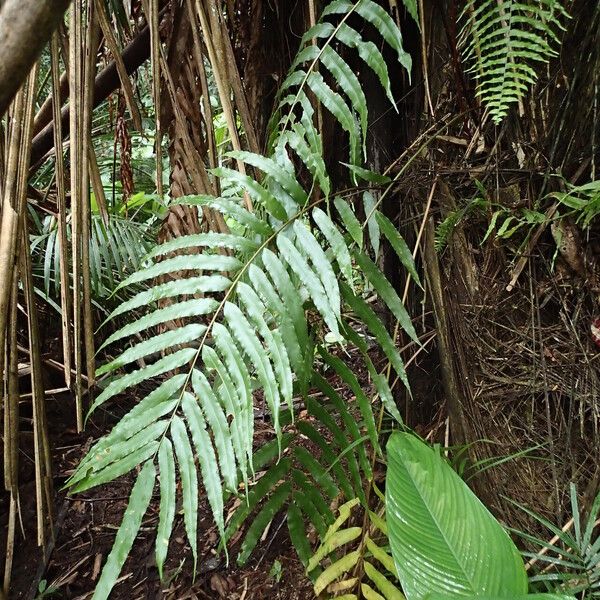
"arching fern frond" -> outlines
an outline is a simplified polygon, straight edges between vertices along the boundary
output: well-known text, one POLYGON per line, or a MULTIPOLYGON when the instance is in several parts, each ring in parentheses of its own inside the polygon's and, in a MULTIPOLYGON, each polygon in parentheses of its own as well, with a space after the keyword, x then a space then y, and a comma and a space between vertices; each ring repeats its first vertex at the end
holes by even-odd
POLYGON ((562 22, 568 15, 559 0, 468 0, 461 16, 463 27, 459 36, 459 44, 462 48, 463 58, 472 64, 468 69, 477 83, 477 95, 488 110, 494 123, 499 124, 506 115, 511 105, 519 101, 538 78, 537 68, 558 54, 555 48, 558 42, 557 32, 563 29, 562 22))
MULTIPOLYGON (((251 512, 258 511, 243 540, 239 561, 246 560, 273 516, 287 504, 293 518, 303 514, 322 536, 333 519, 329 506, 338 495, 365 500, 364 480, 372 477, 366 446, 379 449, 372 404, 352 371, 340 359, 319 346, 320 356, 356 396, 356 411, 314 371, 316 340, 351 341, 364 357, 378 393, 395 418, 399 419, 387 381, 368 359, 363 336, 355 333, 343 315, 348 309, 378 343, 400 379, 407 385, 404 363, 386 327, 370 305, 353 288, 354 260, 410 338, 419 341, 401 301, 362 245, 362 227, 348 202, 336 197, 335 208, 344 227, 337 225, 327 201, 331 185, 324 164, 320 135, 313 123, 314 110, 307 95, 308 90, 330 110, 351 139, 351 161, 356 167, 364 141, 366 106, 360 84, 331 42, 338 38, 371 64, 388 92, 389 84, 382 54, 344 24, 353 12, 374 26, 408 66, 399 31, 390 16, 371 0, 335 1, 329 4, 323 17, 343 16, 337 27, 322 20, 304 41, 297 62, 283 86, 269 157, 239 151, 228 156, 248 165, 247 173, 260 172, 262 177, 256 179, 224 166, 214 171, 221 183, 222 197, 189 196, 177 202, 220 211, 229 227, 230 233, 206 233, 178 238, 152 249, 142 268, 119 285, 122 290, 143 282, 149 286, 111 314, 126 323, 106 340, 104 349, 129 338, 130 346, 98 371, 109 380, 93 404, 91 412, 120 393, 165 375, 167 379, 137 404, 88 454, 68 483, 77 492, 111 480, 141 465, 144 475, 159 469, 161 494, 156 556, 158 570, 162 573, 175 513, 175 469, 181 482, 185 531, 196 560, 198 489, 202 484, 222 539, 227 542, 251 512), (271 445, 254 454, 254 397, 259 391, 276 436, 271 445), (307 396, 306 407, 318 428, 305 419, 293 425, 293 396, 305 393, 313 385, 320 389, 327 403, 321 404, 307 396), (232 520, 225 526, 223 514, 224 501, 231 493, 246 496, 232 520), (313 179, 308 190, 301 184, 294 160, 299 159, 313 179), (323 464, 294 439, 305 436, 319 449, 323 464), (329 73, 327 80, 313 69, 317 62, 329 73), (306 45, 311 38, 324 40, 317 50, 306 45), (254 212, 245 209, 244 194, 252 198, 254 212), (326 195, 309 201, 316 186, 326 195), (254 484, 259 469, 265 471, 254 484)), ((120 547, 114 546, 105 569, 121 568, 120 547)), ((140 525, 127 511, 118 534, 140 525)), ((398 238, 392 244, 403 262, 414 268, 398 238)), ((385 221, 372 205, 369 216, 373 223, 385 221)))

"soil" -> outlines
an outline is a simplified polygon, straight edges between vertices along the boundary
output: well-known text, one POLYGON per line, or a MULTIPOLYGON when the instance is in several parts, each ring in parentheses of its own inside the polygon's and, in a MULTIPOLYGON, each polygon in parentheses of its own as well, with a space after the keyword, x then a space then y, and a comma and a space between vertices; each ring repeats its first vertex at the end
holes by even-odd
MULTIPOLYGON (((23 434, 20 473, 22 483, 20 503, 23 532, 17 531, 10 599, 33 600, 38 598, 91 599, 103 565, 110 551, 135 477, 135 472, 75 497, 68 497, 61 487, 92 443, 108 430, 118 415, 105 413, 102 421, 91 421, 83 434, 77 434, 72 426, 73 402, 69 396, 48 399, 48 416, 54 436, 52 442, 54 462, 55 512, 56 543, 46 544, 46 557, 36 542, 35 493, 32 453, 32 435, 23 434), (39 595, 38 586, 41 581, 46 581, 47 595, 39 595)), ((250 561, 242 567, 236 565, 237 550, 234 543, 229 552, 229 565, 216 551, 219 540, 205 496, 200 498, 197 572, 194 579, 192 554, 186 538, 181 515, 177 513, 165 570, 165 583, 161 584, 154 560, 154 542, 158 513, 158 496, 156 493, 142 523, 141 530, 111 596, 113 600, 164 599, 204 599, 259 600, 263 599, 298 600, 313 598, 312 586, 293 550, 282 515, 277 516, 250 561)), ((8 519, 8 502, 5 496, 0 505, 0 526, 5 526, 8 519)))

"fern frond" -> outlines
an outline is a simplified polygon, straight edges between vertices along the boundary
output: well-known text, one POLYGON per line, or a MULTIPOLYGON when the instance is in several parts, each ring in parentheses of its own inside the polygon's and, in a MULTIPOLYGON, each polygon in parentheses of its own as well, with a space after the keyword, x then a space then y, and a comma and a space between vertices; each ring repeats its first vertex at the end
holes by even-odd
MULTIPOLYGON (((69 481, 73 489, 87 489, 120 475, 143 463, 160 466, 160 496, 157 563, 162 571, 173 523, 173 498, 163 499, 162 494, 172 493, 175 469, 181 482, 184 527, 196 562, 198 487, 203 485, 222 540, 225 544, 252 513, 254 518, 243 539, 238 561, 245 562, 274 515, 288 505, 300 554, 306 557, 306 547, 299 541, 300 519, 305 532, 312 527, 322 533, 331 522, 331 504, 340 496, 365 502, 364 481, 373 478, 368 453, 378 442, 372 403, 352 371, 323 348, 319 350, 357 400, 351 406, 314 371, 316 341, 327 334, 341 344, 348 326, 343 311, 349 307, 379 344, 402 381, 408 384, 401 357, 388 331, 368 303, 352 291, 352 257, 366 265, 369 281, 401 320, 400 326, 417 339, 404 307, 362 245, 362 229, 367 227, 374 250, 379 242, 379 220, 374 199, 368 210, 369 223, 362 224, 344 199, 334 200, 343 226, 317 205, 326 204, 331 184, 325 168, 320 135, 313 123, 314 110, 307 94, 309 90, 332 113, 351 141, 350 177, 374 177, 358 165, 366 129, 366 101, 360 83, 333 44, 337 40, 358 52, 390 91, 382 51, 344 24, 352 12, 375 27, 408 69, 410 58, 402 48, 402 37, 392 18, 372 0, 333 1, 322 16, 343 15, 337 26, 321 20, 316 48, 306 36, 294 67, 281 88, 269 157, 240 151, 228 156, 247 165, 246 173, 261 172, 257 179, 224 166, 212 171, 221 182, 222 197, 192 196, 178 199, 176 203, 215 209, 223 214, 230 233, 204 233, 176 239, 150 251, 142 267, 119 284, 120 291, 148 285, 112 314, 127 322, 108 338, 103 347, 131 338, 131 346, 98 371, 107 376, 122 368, 125 372, 109 382, 93 404, 91 411, 123 391, 166 374, 168 380, 140 401, 92 450, 69 481), (254 454, 254 393, 261 392, 276 436, 269 447, 254 454), (311 383, 325 396, 324 404, 306 396, 307 415, 319 425, 294 420, 292 399, 297 392, 305 395, 311 383), (224 502, 230 494, 246 495, 226 527, 223 518, 224 502), (309 439, 318 459, 298 441, 309 439), (255 210, 245 209, 244 195, 250 196, 255 210), (315 186, 325 195, 312 202, 315 186), (136 361, 142 368, 127 372, 136 361), (306 172, 314 179, 305 187, 306 172), (296 172, 299 159, 303 173, 296 172)), ((369 370, 384 401, 392 404, 391 394, 371 362, 369 370)))
POLYGON ((307 563, 307 573, 314 573, 317 568, 321 569, 314 581, 315 596, 327 590, 330 594, 345 592, 344 598, 358 597, 354 592, 360 591, 365 599, 403 600, 404 597, 399 588, 395 565, 392 557, 384 547, 388 545, 386 533, 385 517, 368 510, 368 519, 359 521, 361 526, 353 525, 347 526, 348 521, 354 517, 359 506, 359 499, 352 499, 339 507, 339 516, 329 528, 321 543, 307 563), (373 542, 372 535, 377 536, 379 544, 373 542))
POLYGON ((477 82, 476 94, 488 110, 494 123, 499 124, 507 114, 511 105, 517 103, 537 80, 538 73, 531 63, 537 65, 546 63, 557 54, 555 47, 558 41, 557 32, 564 29, 562 22, 568 15, 559 0, 468 0, 460 18, 464 24, 459 37, 464 59, 473 64, 468 70, 477 82))

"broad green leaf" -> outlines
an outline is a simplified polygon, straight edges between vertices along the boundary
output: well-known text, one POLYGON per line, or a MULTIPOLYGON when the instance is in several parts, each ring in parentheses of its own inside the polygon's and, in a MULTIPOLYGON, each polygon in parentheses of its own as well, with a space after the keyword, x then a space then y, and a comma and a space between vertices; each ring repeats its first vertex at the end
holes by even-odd
POLYGON ((348 168, 351 172, 359 178, 365 181, 376 184, 381 185, 386 184, 391 182, 391 179, 387 176, 381 174, 359 166, 345 163, 340 163, 348 168))
POLYGON ((336 259, 341 272, 350 284, 352 280, 352 263, 349 251, 343 237, 338 228, 329 217, 326 213, 317 207, 313 210, 312 215, 315 222, 318 226, 331 248, 336 259))
POLYGON ((185 300, 156 310, 145 315, 140 318, 130 322, 113 334, 102 344, 101 349, 125 337, 132 336, 151 327, 173 320, 180 319, 208 314, 214 311, 218 306, 218 302, 211 298, 201 298, 199 299, 185 300))
MULTIPOLYGON (((330 499, 335 498, 339 492, 339 489, 332 477, 317 459, 303 447, 297 447, 294 451, 295 456, 304 469, 304 471, 312 476, 316 483, 330 499)), ((321 447, 323 452, 321 460, 333 463, 335 456, 333 453, 329 454, 324 450, 325 445, 321 447)), ((333 469, 335 474, 340 476, 340 480, 345 476, 340 466, 336 464, 337 470, 333 469)), ((352 494, 352 489, 348 480, 346 478, 346 490, 342 484, 345 494, 352 494)), ((298 427, 300 431, 304 434, 306 433, 306 427, 300 428, 305 423, 301 422, 298 427)))
POLYGON ((70 481, 80 472, 96 460, 96 456, 108 451, 117 444, 128 439, 161 417, 172 412, 178 400, 176 396, 187 379, 185 374, 177 375, 166 381, 137 404, 114 426, 110 433, 101 438, 81 461, 76 473, 70 481))
POLYGON ((220 167, 212 170, 215 175, 221 178, 234 183, 242 190, 246 191, 250 196, 254 200, 264 207, 272 216, 280 221, 285 222, 288 218, 288 214, 284 207, 273 195, 270 191, 266 189, 252 178, 235 170, 223 167, 220 167))
POLYGON ((337 32, 337 39, 350 48, 355 48, 361 58, 376 74, 388 98, 396 110, 397 108, 392 94, 387 64, 379 49, 373 42, 365 41, 357 31, 346 24, 342 23, 337 32))
POLYGON ((386 510, 390 543, 400 582, 408 600, 419 599, 430 593, 455 596, 490 596, 512 597, 526 594, 528 585, 522 558, 507 533, 451 467, 433 450, 409 433, 393 433, 388 443, 388 467, 386 483, 386 510))
POLYGON ((284 264, 275 253, 265 248, 262 254, 263 264, 280 296, 286 310, 289 314, 294 326, 301 351, 306 353, 309 343, 309 339, 303 306, 296 288, 284 264))
POLYGON ((362 227, 355 215, 354 212, 348 203, 340 197, 336 197, 334 200, 334 204, 348 232, 360 249, 363 245, 363 232, 362 227))
POLYGON ((110 553, 104 566, 93 596, 93 600, 106 600, 117 581, 122 568, 130 551, 151 499, 155 481, 156 471, 152 461, 147 461, 140 472, 132 490, 127 507, 110 553))
POLYGON ((300 222, 296 221, 293 226, 294 232, 297 237, 297 246, 305 257, 311 260, 314 270, 318 275, 323 287, 326 292, 332 310, 338 320, 341 318, 340 295, 336 276, 330 262, 319 243, 311 232, 300 222))
POLYGON ((360 550, 356 550, 347 554, 335 562, 326 569, 323 572, 316 580, 314 586, 314 591, 317 596, 323 592, 327 587, 331 583, 344 574, 349 572, 355 567, 360 557, 360 550))
POLYGON ((185 326, 170 330, 139 343, 126 350, 116 359, 108 363, 97 369, 96 376, 98 376, 118 369, 132 362, 175 346, 185 344, 191 341, 199 339, 202 334, 206 331, 206 326, 199 324, 190 324, 185 326))
POLYGON ((289 504, 287 514, 287 523, 291 541, 301 561, 306 568, 311 555, 311 550, 301 513, 298 507, 293 502, 289 504))
POLYGON ((404 600, 404 596, 398 588, 369 562, 364 560, 363 567, 366 575, 371 579, 382 594, 385 600, 404 600))
POLYGON ((292 373, 286 349, 282 341, 279 331, 270 329, 264 317, 267 312, 267 308, 251 286, 241 282, 236 290, 241 301, 245 308, 247 314, 262 338, 270 355, 283 402, 291 408, 292 402, 293 388, 292 373))
POLYGON ((154 247, 147 258, 153 258, 167 254, 179 250, 193 248, 227 248, 242 252, 250 252, 255 251, 257 247, 257 242, 242 236, 231 234, 211 232, 180 236, 154 247))
POLYGON ((110 482, 127 473, 154 455, 158 449, 160 443, 156 440, 151 440, 117 460, 109 464, 100 471, 86 473, 85 477, 71 486, 71 492, 76 493, 84 491, 102 484, 110 482))
POLYGON ((410 388, 403 361, 392 339, 387 330, 379 318, 368 304, 361 298, 353 294, 350 288, 342 282, 340 285, 342 292, 342 296, 360 319, 367 327, 370 332, 376 339, 401 380, 408 391, 410 388))
POLYGON ((279 294, 263 270, 253 264, 249 269, 249 280, 256 291, 278 325, 286 348, 290 363, 294 373, 301 379, 303 375, 304 365, 304 360, 294 325, 288 309, 284 304, 279 294))
POLYGON ((159 519, 156 541, 156 561, 161 581, 163 581, 163 567, 168 552, 169 542, 172 530, 175 515, 176 501, 176 479, 175 464, 172 445, 169 439, 165 438, 161 443, 158 455, 160 482, 160 496, 159 519))
POLYGON ((256 332, 240 309, 234 303, 226 302, 223 312, 230 329, 246 355, 257 370, 257 375, 263 388, 268 405, 271 411, 274 426, 277 437, 281 438, 281 430, 279 422, 279 414, 281 402, 276 380, 272 366, 260 342, 256 336, 256 332))
MULTIPOLYGON (((575 600, 575 596, 551 593, 530 593, 532 594, 514 595, 509 596, 510 600, 575 600)), ((424 600, 456 600, 456 596, 450 596, 438 593, 431 593, 426 596, 424 600)), ((467 597, 468 600, 502 600, 506 598, 506 596, 495 596, 480 595, 467 597)))
POLYGON ((397 572, 394 560, 385 550, 376 544, 368 537, 366 539, 366 544, 367 548, 371 553, 375 559, 379 561, 384 567, 388 571, 396 576, 397 572))
POLYGON ((368 346, 364 339, 350 326, 344 326, 344 336, 358 348, 362 355, 368 371, 379 396, 387 412, 401 425, 403 425, 403 421, 393 396, 388 380, 384 374, 378 372, 368 352, 368 346))
POLYGON ((309 499, 318 515, 322 520, 324 526, 322 535, 324 539, 326 532, 325 523, 330 524, 334 521, 334 517, 329 505, 328 498, 324 497, 314 482, 307 477, 300 469, 294 469, 292 475, 294 482, 298 487, 300 493, 296 495, 309 499))
MULTIPOLYGON (((371 443, 376 450, 381 454, 381 450, 378 441, 378 434, 372 407, 370 402, 363 390, 361 385, 356 376, 346 363, 337 357, 321 349, 320 353, 327 364, 333 368, 335 372, 350 389, 354 393, 363 421, 368 433, 371 443)), ((363 471, 367 465, 363 463, 363 471)))
POLYGON ((226 411, 227 416, 231 418, 230 429, 234 450, 245 486, 247 485, 248 475, 247 463, 249 436, 245 416, 245 408, 232 380, 229 372, 222 360, 212 347, 204 346, 202 358, 205 364, 209 369, 215 369, 222 383, 216 391, 226 411))
MULTIPOLYGON (((233 425, 239 429, 242 442, 246 452, 247 460, 252 472, 252 446, 254 434, 254 422, 253 399, 250 374, 241 352, 228 329, 220 323, 216 323, 213 327, 213 338, 225 364, 235 391, 231 396, 234 400, 237 396, 237 411, 231 414, 236 421, 233 425)), ((244 461, 244 473, 246 468, 246 461, 244 461)))
POLYGON ((374 590, 372 587, 365 583, 361 583, 361 591, 362 597, 366 600, 386 600, 386 598, 374 590))
POLYGON ((375 217, 375 212, 376 202, 372 193, 366 190, 363 194, 363 207, 367 221, 367 229, 376 260, 379 256, 380 244, 380 231, 379 226, 375 217))
POLYGON ((322 48, 320 59, 322 63, 331 73, 337 84, 349 99, 354 110, 359 115, 363 144, 363 150, 366 158, 366 141, 368 118, 367 100, 361 85, 357 77, 346 62, 329 44, 322 48))
POLYGON ((168 424, 167 420, 156 420, 127 439, 107 446, 100 452, 93 453, 93 459, 86 463, 85 469, 79 469, 77 473, 69 480, 69 486, 75 486, 79 492, 83 487, 88 488, 105 482, 106 474, 100 477, 101 480, 97 484, 95 480, 98 473, 105 473, 108 466, 114 463, 130 458, 133 453, 143 449, 163 435, 168 424), (83 484, 75 485, 83 479, 83 484))
POLYGON ((315 567, 319 565, 321 561, 332 553, 336 549, 360 537, 362 533, 362 527, 351 527, 349 528, 337 531, 327 536, 310 560, 307 567, 307 571, 312 571, 315 567))
POLYGON ((318 99, 336 119, 340 125, 349 135, 350 147, 350 163, 355 164, 359 163, 358 149, 360 146, 360 137, 358 134, 359 129, 353 114, 351 110, 341 96, 337 93, 326 83, 321 74, 313 71, 309 75, 307 81, 308 85, 318 99))
POLYGON ((279 184, 294 200, 298 205, 302 206, 307 201, 307 195, 302 187, 291 173, 284 169, 273 160, 254 153, 243 151, 230 151, 226 155, 240 160, 261 170, 279 184))
POLYGON ((399 61, 406 70, 410 78, 412 66, 412 60, 410 54, 404 50, 401 33, 393 19, 385 9, 371 0, 362 0, 354 4, 346 0, 334 0, 325 9, 322 14, 323 16, 339 13, 346 14, 349 10, 353 9, 366 20, 369 21, 391 47, 397 52, 399 61))
POLYGON ((291 467, 291 462, 289 458, 284 457, 276 464, 267 470, 250 489, 247 496, 246 501, 242 502, 228 523, 225 534, 225 540, 229 541, 236 532, 246 520, 255 507, 270 493, 275 489, 281 479, 287 476, 291 467))
MULTIPOLYGON (((320 424, 328 429, 331 433, 336 444, 336 457, 333 468, 336 473, 340 460, 340 454, 352 446, 355 441, 360 438, 360 432, 353 416, 343 406, 343 401, 337 393, 321 376, 315 375, 314 382, 317 386, 333 404, 336 410, 342 417, 345 426, 350 434, 350 441, 335 420, 323 406, 311 399, 307 399, 307 408, 310 414, 317 418, 320 424)), ((347 462, 347 468, 354 482, 354 492, 345 488, 345 480, 337 478, 347 498, 358 496, 362 501, 364 497, 364 488, 362 476, 371 477, 370 465, 365 458, 364 444, 360 444, 355 452, 355 448, 343 455, 347 462), (359 469, 356 453, 358 453, 361 461, 361 468, 359 469)), ((345 469, 340 469, 344 475, 345 479, 345 469)))
POLYGON ((194 391, 198 398, 207 421, 212 432, 226 489, 235 493, 237 489, 237 480, 236 465, 231 432, 225 414, 204 374, 199 369, 194 369, 192 376, 192 383, 194 391))
POLYGON ((308 291, 317 309, 321 314, 327 326, 334 335, 339 338, 339 331, 336 313, 333 311, 329 296, 323 286, 321 281, 310 267, 306 260, 288 238, 284 235, 280 234, 277 238, 277 245, 282 255, 308 291))
POLYGON ((232 218, 240 224, 257 233, 262 236, 268 236, 272 234, 272 230, 268 223, 247 210, 241 205, 242 199, 238 199, 238 203, 228 198, 216 198, 212 196, 201 195, 197 196, 185 196, 172 201, 172 204, 179 204, 199 206, 217 210, 227 217, 232 218))
POLYGON ((175 415, 171 423, 171 436, 176 456, 182 484, 182 495, 183 499, 182 508, 186 533, 194 559, 193 571, 195 576, 197 560, 197 530, 198 508, 198 484, 196 467, 185 424, 179 416, 175 415))
POLYGON ((236 257, 217 254, 195 254, 193 255, 182 255, 167 259, 135 272, 119 284, 117 290, 132 284, 149 280, 170 273, 187 270, 202 271, 220 271, 224 272, 233 271, 237 271, 241 265, 240 261, 236 257))
POLYGON ((122 304, 113 311, 105 321, 113 320, 116 316, 143 306, 148 306, 159 300, 181 295, 191 295, 203 293, 215 293, 222 292, 228 289, 232 281, 221 275, 210 275, 190 278, 184 278, 171 281, 153 287, 147 290, 140 292, 133 297, 122 304))

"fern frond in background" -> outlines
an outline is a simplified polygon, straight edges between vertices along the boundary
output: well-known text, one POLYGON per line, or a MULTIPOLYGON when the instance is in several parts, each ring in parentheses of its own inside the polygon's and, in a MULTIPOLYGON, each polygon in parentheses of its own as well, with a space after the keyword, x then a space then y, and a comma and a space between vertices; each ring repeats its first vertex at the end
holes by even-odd
POLYGON ((494 123, 499 124, 507 114, 510 106, 520 101, 538 78, 538 68, 559 54, 556 49, 560 42, 557 34, 564 29, 562 22, 569 16, 559 0, 468 0, 460 18, 464 24, 458 38, 464 60, 472 65, 467 69, 477 83, 476 94, 488 111, 494 123))
MULTIPOLYGON (((140 268, 146 255, 154 245, 154 233, 151 227, 143 223, 138 223, 120 216, 111 214, 106 222, 99 214, 92 214, 91 219, 91 227, 89 244, 90 264, 90 279, 93 299, 97 307, 106 310, 106 306, 99 303, 100 300, 106 300, 112 293, 117 283, 140 268)), ((47 298, 60 298, 60 241, 56 219, 48 216, 41 222, 36 223, 39 232, 31 236, 31 242, 34 276, 43 279, 43 291, 47 298)), ((67 234, 70 240, 70 224, 67 222, 67 234)))

